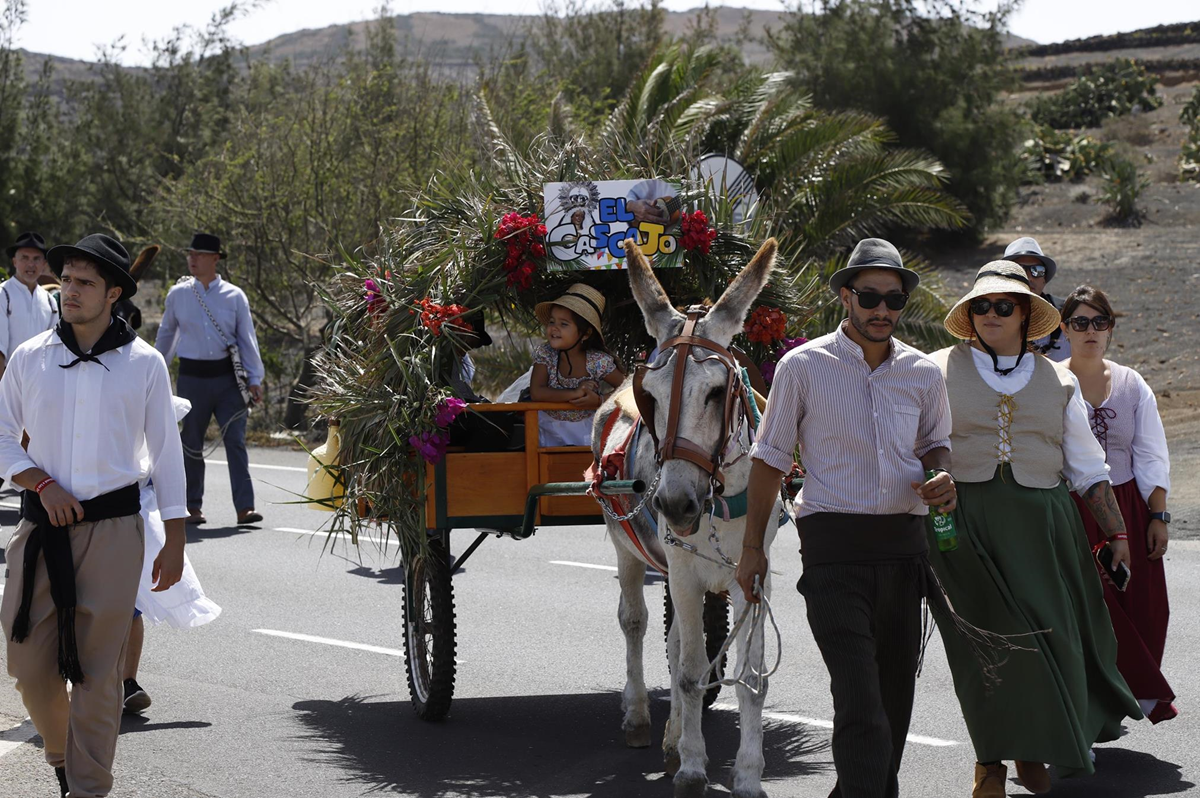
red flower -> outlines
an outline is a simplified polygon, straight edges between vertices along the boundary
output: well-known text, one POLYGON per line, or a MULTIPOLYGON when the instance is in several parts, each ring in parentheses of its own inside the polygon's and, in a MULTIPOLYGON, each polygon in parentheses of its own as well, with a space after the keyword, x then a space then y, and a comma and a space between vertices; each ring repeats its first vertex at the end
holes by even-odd
POLYGON ((750 341, 769 346, 775 341, 784 338, 786 332, 787 316, 777 308, 758 306, 751 314, 744 327, 745 334, 750 341))
POLYGON ((681 243, 684 248, 690 251, 699 250, 703 255, 710 252, 711 243, 717 236, 717 231, 710 227, 706 214, 699 210, 692 213, 683 213, 681 217, 681 229, 683 234, 681 243))
POLYGON ((536 213, 526 217, 514 212, 504 214, 494 235, 495 239, 506 241, 507 252, 503 267, 508 276, 507 281, 508 285, 523 290, 531 287, 533 274, 537 267, 530 258, 544 258, 546 254, 544 239, 546 232, 546 226, 540 222, 536 213))
POLYGON ((449 323, 462 329, 468 329, 467 325, 461 321, 461 317, 468 313, 469 309, 462 305, 454 304, 443 306, 436 304, 429 297, 418 301, 417 305, 420 309, 420 322, 436 336, 441 334, 443 324, 449 323))

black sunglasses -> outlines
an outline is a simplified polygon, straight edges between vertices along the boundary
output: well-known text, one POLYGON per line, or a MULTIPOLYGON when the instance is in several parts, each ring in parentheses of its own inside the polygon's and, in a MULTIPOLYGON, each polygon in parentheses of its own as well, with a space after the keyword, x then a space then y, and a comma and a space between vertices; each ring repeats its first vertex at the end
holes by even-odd
POLYGON ((1106 331, 1112 327, 1113 320, 1110 316, 1104 315, 1100 315, 1095 317, 1075 316, 1066 320, 1072 329, 1078 332, 1083 332, 1087 330, 1090 324, 1096 331, 1106 331))
POLYGON ((1044 263, 1038 263, 1031 265, 1022 265, 1022 267, 1031 278, 1040 278, 1045 276, 1047 272, 1047 268, 1044 263))
POLYGON ((1016 306, 1014 301, 1005 299, 993 301, 986 298, 979 298, 971 300, 969 308, 973 315, 982 316, 987 314, 990 310, 994 309, 999 317, 1008 317, 1012 315, 1016 306))
POLYGON ((905 307, 909 299, 909 294, 900 292, 884 294, 869 291, 861 292, 852 287, 848 289, 858 297, 858 303, 864 309, 874 309, 882 302, 886 303, 887 308, 894 311, 899 311, 905 307))

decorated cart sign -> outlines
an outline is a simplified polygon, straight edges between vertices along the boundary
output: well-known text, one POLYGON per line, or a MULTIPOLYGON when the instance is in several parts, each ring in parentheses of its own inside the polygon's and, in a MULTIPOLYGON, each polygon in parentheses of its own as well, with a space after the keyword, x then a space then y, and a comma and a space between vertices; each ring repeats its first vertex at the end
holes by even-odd
POLYGON ((544 195, 546 226, 547 265, 551 268, 572 269, 623 269, 625 257, 623 242, 628 238, 634 238, 643 252, 656 268, 682 265, 680 238, 681 203, 678 198, 680 191, 677 184, 657 179, 643 180, 581 181, 544 184, 544 195))

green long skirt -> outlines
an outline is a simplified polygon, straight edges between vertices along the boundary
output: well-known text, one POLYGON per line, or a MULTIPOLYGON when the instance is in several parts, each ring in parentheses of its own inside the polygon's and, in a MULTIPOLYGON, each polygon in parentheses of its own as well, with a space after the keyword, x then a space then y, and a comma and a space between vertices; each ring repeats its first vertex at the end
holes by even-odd
POLYGON ((979 664, 950 622, 937 618, 965 720, 980 762, 1019 760, 1053 764, 1061 777, 1095 772, 1088 753, 1093 743, 1117 739, 1123 718, 1141 719, 1143 714, 1116 666, 1117 645, 1096 567, 1076 508, 1064 484, 1050 490, 1025 488, 1016 483, 1009 466, 1002 466, 988 483, 958 483, 958 509, 953 513, 958 533, 958 549, 941 553, 930 531, 930 560, 957 615, 980 629, 1004 635, 1028 635, 1011 641, 1025 650, 1012 651, 998 670, 1000 683, 987 691, 979 664))

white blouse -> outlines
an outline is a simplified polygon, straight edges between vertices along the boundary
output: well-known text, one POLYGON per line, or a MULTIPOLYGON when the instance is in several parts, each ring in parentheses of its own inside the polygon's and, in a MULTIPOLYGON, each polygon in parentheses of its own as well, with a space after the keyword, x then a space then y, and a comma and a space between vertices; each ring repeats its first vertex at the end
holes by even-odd
MULTIPOLYGON (((1164 426, 1157 405, 1157 400, 1153 390, 1136 370, 1128 369, 1128 373, 1137 387, 1137 397, 1120 396, 1121 404, 1133 403, 1132 471, 1143 499, 1147 501, 1155 488, 1160 487, 1170 494, 1170 461, 1164 426)), ((1110 389, 1109 395, 1100 407, 1106 407, 1116 400, 1117 387, 1115 383, 1110 389)), ((1113 382, 1116 383, 1118 370, 1123 370, 1128 368, 1106 360, 1110 365, 1113 382)), ((1096 409, 1085 400, 1086 407, 1091 410, 1096 409)), ((1122 468, 1117 469, 1127 476, 1128 472, 1122 468)))
MULTIPOLYGON (((1109 470, 1103 449, 1092 433, 1086 405, 1077 379, 1072 375, 1075 386, 1073 394, 1063 412, 1063 447, 1064 461, 1063 474, 1071 490, 1082 493, 1100 481, 1109 481, 1109 470)), ((994 371, 991 355, 972 347, 971 350, 977 370, 988 386, 999 393, 1014 396, 1027 386, 1033 378, 1036 355, 1028 353, 1011 373, 1002 376, 994 371)), ((1004 432, 1007 426, 1000 410, 997 415, 1000 461, 1007 462, 1011 447, 1004 432)), ((998 362, 1001 369, 1013 368, 1017 356, 998 356, 998 362)))

